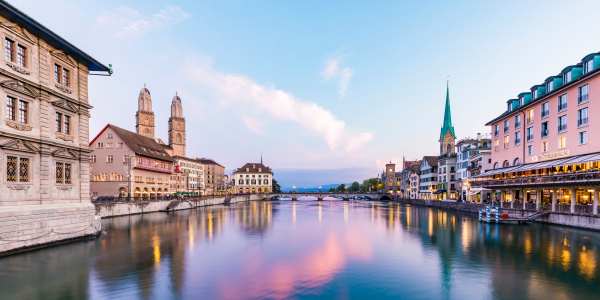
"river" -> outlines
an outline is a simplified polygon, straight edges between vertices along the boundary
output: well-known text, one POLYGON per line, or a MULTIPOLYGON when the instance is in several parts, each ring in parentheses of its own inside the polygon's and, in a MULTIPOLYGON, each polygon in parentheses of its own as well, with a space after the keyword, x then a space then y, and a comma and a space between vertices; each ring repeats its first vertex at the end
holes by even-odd
POLYGON ((154 213, 102 219, 103 234, 95 239, 61 245, 0 258, 0 299, 320 299, 381 299, 386 298, 423 299, 600 299, 600 233, 542 224, 512 225, 479 223, 475 214, 406 205, 390 202, 350 201, 242 202, 231 206, 214 206, 170 213, 154 213))

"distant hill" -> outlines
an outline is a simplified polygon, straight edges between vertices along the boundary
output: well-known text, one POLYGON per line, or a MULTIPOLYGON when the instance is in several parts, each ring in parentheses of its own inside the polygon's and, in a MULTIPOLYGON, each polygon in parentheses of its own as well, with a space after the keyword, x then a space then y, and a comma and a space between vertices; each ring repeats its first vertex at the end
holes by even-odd
MULTIPOLYGON (((319 187, 317 186, 318 187, 308 188, 296 187, 295 191, 298 192, 308 192, 319 191, 319 187)), ((322 191, 327 191, 331 188, 337 188, 337 187, 342 184, 331 184, 327 185, 322 185, 320 189, 322 191)), ((294 190, 292 185, 292 187, 282 187, 282 191, 284 192, 288 192, 294 190)), ((351 183, 345 183, 346 187, 347 186, 351 185, 351 183)))

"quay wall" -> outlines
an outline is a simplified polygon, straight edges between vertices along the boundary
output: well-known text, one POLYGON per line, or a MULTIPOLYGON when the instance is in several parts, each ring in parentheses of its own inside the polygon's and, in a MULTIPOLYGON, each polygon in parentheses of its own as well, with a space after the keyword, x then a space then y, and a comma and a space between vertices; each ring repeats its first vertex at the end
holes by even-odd
POLYGON ((264 195, 258 194, 254 195, 226 196, 195 200, 172 200, 154 201, 134 202, 112 203, 99 203, 95 204, 95 213, 103 218, 145 213, 156 212, 167 209, 167 207, 173 210, 179 210, 190 209, 195 207, 224 204, 226 199, 229 199, 231 204, 235 203, 258 200, 264 199, 264 195))
MULTIPOLYGON (((540 218, 534 221, 537 222, 582 229, 595 230, 600 230, 600 216, 583 214, 575 214, 559 212, 551 212, 551 213, 540 218)), ((403 203, 416 205, 450 209, 475 213, 478 213, 480 208, 485 209, 485 204, 476 204, 465 202, 444 202, 436 200, 407 199, 401 198, 395 198, 394 200, 403 203)), ((506 208, 500 208, 500 214, 508 214, 508 218, 524 218, 532 215, 536 213, 536 211, 525 210, 506 208)))
POLYGON ((94 205, 90 202, 85 203, 51 204, 15 206, 0 206, 0 256, 6 255, 76 240, 92 237, 98 234, 101 230, 100 217, 96 215, 94 205))

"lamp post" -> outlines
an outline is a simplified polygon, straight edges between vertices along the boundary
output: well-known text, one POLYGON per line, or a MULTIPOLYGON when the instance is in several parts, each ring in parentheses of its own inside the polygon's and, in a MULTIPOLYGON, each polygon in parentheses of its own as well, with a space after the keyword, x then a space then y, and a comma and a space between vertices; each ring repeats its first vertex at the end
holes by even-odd
POLYGON ((135 157, 135 155, 133 156, 129 156, 128 161, 123 163, 127 164, 128 170, 128 176, 127 174, 128 182, 128 202, 131 202, 131 191, 132 193, 131 186, 131 169, 132 162, 131 164, 131 159, 135 157))

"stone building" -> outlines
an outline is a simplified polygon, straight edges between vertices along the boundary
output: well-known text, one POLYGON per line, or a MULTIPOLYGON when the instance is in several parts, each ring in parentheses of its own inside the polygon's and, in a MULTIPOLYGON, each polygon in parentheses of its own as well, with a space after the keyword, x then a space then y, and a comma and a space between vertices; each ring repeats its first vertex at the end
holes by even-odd
POLYGON ((226 193, 226 188, 225 167, 219 164, 215 161, 211 159, 201 158, 196 160, 203 164, 205 172, 205 195, 221 195, 226 193))
POLYGON ((99 217, 95 217, 95 210, 90 201, 88 167, 90 150, 88 146, 89 133, 88 129, 91 105, 88 99, 88 72, 112 73, 110 69, 8 3, 0 1, 0 31, 4 46, 1 51, 5 61, 0 66, 0 94, 4 99, 0 108, 0 196, 0 229, 4 237, 11 237, 10 241, 0 241, 0 252, 2 252, 96 234, 100 229, 99 217), (68 234, 56 234, 51 230, 58 230, 68 234), (34 213, 36 218, 28 220, 34 213))
POLYGON ((186 157, 186 140, 185 119, 182 114, 182 104, 177 92, 172 101, 171 108, 171 116, 168 122, 169 146, 173 149, 172 155, 175 156, 186 157))
POLYGON ((269 167, 264 166, 262 162, 260 163, 248 163, 234 172, 235 183, 234 189, 234 193, 267 193, 272 191, 272 181, 273 173, 269 167))
POLYGON ((173 174, 173 176, 179 176, 179 178, 173 178, 179 180, 176 183, 176 188, 175 192, 192 192, 201 195, 205 194, 205 167, 203 163, 199 162, 197 158, 190 158, 179 156, 174 156, 177 166, 176 170, 178 170, 177 174, 173 174))
POLYGON ((418 197, 420 185, 419 183, 420 175, 420 169, 421 161, 415 161, 409 166, 408 171, 408 198, 413 199, 417 199, 418 197))
POLYGON ((154 114, 152 108, 152 104, 150 92, 146 87, 145 83, 143 88, 140 92, 138 99, 138 110, 136 113, 136 133, 152 139, 156 138, 155 137, 154 114))
POLYGON ((400 179, 400 174, 395 171, 395 164, 390 161, 390 163, 386 164, 384 172, 382 174, 382 182, 385 186, 385 191, 392 194, 397 194, 401 188, 400 179))
POLYGON ((153 139, 109 124, 88 144, 93 150, 90 163, 91 191, 92 195, 102 196, 106 195, 117 196, 127 196, 130 190, 133 191, 132 197, 150 197, 167 195, 173 192, 170 176, 173 172, 174 159, 153 139))

